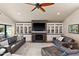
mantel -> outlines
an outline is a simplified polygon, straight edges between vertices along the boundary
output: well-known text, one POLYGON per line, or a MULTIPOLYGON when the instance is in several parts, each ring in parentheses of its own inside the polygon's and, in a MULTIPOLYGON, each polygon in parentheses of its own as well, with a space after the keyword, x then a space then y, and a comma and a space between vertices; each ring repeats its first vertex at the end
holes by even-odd
POLYGON ((47 33, 47 31, 32 31, 32 33, 47 33))

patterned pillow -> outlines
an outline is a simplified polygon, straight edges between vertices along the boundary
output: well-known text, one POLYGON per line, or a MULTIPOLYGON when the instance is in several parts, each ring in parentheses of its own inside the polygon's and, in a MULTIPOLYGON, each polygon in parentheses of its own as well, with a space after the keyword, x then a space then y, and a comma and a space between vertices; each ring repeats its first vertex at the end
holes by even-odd
POLYGON ((17 41, 22 40, 23 39, 23 35, 18 35, 17 37, 17 41))

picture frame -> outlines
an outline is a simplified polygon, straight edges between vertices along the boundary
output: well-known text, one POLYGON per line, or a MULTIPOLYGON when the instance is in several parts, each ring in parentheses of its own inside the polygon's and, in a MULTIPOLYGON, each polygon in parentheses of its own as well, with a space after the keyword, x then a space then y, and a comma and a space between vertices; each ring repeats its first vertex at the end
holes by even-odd
POLYGON ((71 24, 73 25, 69 25, 68 28, 68 32, 71 33, 79 34, 79 24, 71 24))

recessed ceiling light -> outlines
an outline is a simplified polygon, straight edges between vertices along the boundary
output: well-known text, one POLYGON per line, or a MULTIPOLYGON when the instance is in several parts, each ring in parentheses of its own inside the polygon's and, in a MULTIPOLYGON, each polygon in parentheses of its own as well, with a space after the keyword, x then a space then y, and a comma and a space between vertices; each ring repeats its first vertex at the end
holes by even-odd
POLYGON ((20 11, 19 13, 18 11, 17 15, 21 15, 20 11))
POLYGON ((60 15, 60 12, 57 12, 57 15, 60 15))

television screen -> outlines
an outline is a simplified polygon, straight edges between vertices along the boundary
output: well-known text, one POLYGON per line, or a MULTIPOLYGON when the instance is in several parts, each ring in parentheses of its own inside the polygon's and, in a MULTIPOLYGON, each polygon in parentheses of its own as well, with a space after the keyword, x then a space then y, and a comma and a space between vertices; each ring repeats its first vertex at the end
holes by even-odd
POLYGON ((33 26, 33 31, 44 31, 45 29, 45 23, 34 23, 33 26))

